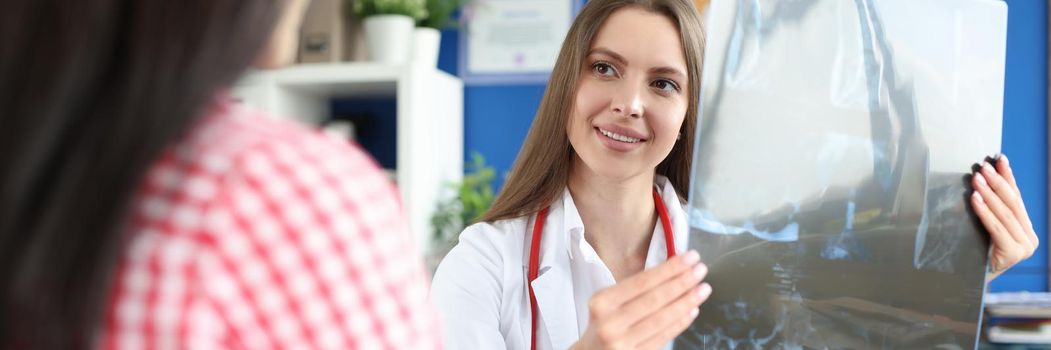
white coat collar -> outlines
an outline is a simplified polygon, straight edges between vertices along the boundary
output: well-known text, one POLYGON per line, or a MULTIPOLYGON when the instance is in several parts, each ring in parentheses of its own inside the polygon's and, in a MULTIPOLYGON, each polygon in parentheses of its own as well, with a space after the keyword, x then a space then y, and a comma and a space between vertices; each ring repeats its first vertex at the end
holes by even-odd
MULTIPOLYGON (((569 266, 569 256, 562 250, 568 245, 564 218, 566 208, 571 207, 576 211, 570 199, 569 206, 565 205, 565 194, 563 200, 552 203, 543 227, 543 236, 540 243, 540 258, 538 262, 538 277, 531 283, 536 297, 539 314, 532 317, 539 317, 537 333, 538 349, 567 349, 577 340, 579 334, 576 316, 572 276, 569 266), (550 344, 542 343, 545 338, 549 340, 550 344)), ((533 224, 529 227, 523 262, 523 270, 528 272, 528 259, 533 226, 537 224, 535 214, 532 219, 533 224)))
MULTIPOLYGON (((563 228, 562 232, 569 238, 565 247, 571 259, 582 258, 589 262, 599 259, 593 249, 585 248, 584 233, 584 227, 581 218, 571 194, 567 187, 564 191, 562 198, 563 215, 562 216, 563 228)), ((683 207, 683 203, 679 200, 678 194, 667 177, 658 174, 655 178, 654 188, 659 192, 669 214, 669 218, 673 224, 682 223, 681 227, 675 227, 673 234, 675 242, 675 249, 677 253, 685 251, 687 246, 688 230, 687 222, 683 216, 684 211, 675 209, 683 207)), ((657 220, 653 237, 652 237, 646 265, 647 268, 665 261, 664 257, 666 253, 663 225, 657 220)))
MULTIPOLYGON (((538 331, 538 339, 545 339, 541 334, 546 334, 552 348, 557 349, 569 348, 578 338, 579 334, 573 289, 573 283, 569 260, 573 252, 572 243, 583 244, 583 224, 570 193, 566 188, 560 201, 552 203, 543 230, 543 235, 540 245, 540 258, 538 264, 538 277, 532 284, 537 301, 541 327, 538 331), (579 239, 571 239, 575 235, 579 235, 579 239)), ((655 183, 668 210, 674 229, 675 246, 677 254, 683 252, 687 246, 688 225, 684 217, 685 211, 674 188, 666 177, 657 175, 655 183)), ((648 254, 646 266, 653 266, 665 260, 663 230, 659 222, 648 254), (655 255, 653 249, 660 249, 655 255)), ((535 219, 534 215, 528 228, 525 244, 525 258, 523 262, 524 271, 528 271, 528 253, 535 219)), ((548 344, 539 344, 538 348, 546 348, 548 344)))

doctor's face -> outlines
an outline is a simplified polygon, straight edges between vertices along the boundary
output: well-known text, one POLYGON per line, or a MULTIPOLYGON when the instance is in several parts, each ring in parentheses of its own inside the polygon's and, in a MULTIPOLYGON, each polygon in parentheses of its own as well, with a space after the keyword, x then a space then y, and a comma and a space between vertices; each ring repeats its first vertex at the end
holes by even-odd
POLYGON ((585 58, 578 83, 572 112, 568 119, 567 134, 577 157, 574 162, 599 176, 624 179, 653 172, 656 166, 667 157, 675 143, 688 107, 688 77, 684 51, 676 25, 668 17, 629 6, 616 11, 609 16, 599 29, 585 58))

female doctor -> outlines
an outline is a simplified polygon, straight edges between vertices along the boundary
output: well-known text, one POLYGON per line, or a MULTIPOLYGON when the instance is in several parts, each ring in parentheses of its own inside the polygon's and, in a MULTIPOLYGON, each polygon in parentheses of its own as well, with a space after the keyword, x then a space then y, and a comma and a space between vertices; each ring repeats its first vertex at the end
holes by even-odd
MULTIPOLYGON (((446 345, 452 349, 670 349, 670 342, 697 317, 698 307, 713 291, 703 280, 707 271, 695 251, 685 252, 688 230, 684 211, 697 109, 704 35, 698 15, 689 0, 591 0, 584 6, 568 32, 534 122, 501 194, 480 223, 468 227, 434 274, 432 297, 446 324, 446 345)), ((972 205, 992 236, 992 266, 996 274, 1032 254, 1038 243, 1005 158, 994 167, 986 166, 975 175, 972 205)))

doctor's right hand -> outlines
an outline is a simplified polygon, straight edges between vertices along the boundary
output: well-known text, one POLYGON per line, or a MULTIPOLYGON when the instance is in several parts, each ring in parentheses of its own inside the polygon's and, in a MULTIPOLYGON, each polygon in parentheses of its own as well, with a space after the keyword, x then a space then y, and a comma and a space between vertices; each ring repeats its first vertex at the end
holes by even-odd
POLYGON ((691 250, 655 267, 639 273, 615 285, 597 292, 589 301, 589 324, 581 338, 571 349, 657 349, 664 346, 687 328, 698 315, 700 305, 711 295, 712 289, 708 283, 702 283, 708 271, 707 267, 699 262, 699 254, 691 250))

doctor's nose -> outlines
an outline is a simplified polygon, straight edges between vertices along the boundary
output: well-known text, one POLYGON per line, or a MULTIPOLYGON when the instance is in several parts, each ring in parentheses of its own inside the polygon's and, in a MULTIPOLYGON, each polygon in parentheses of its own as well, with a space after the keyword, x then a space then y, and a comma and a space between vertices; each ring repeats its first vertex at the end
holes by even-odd
POLYGON ((615 93, 611 102, 611 110, 614 115, 635 118, 640 118, 643 114, 643 103, 640 89, 625 87, 615 93))

